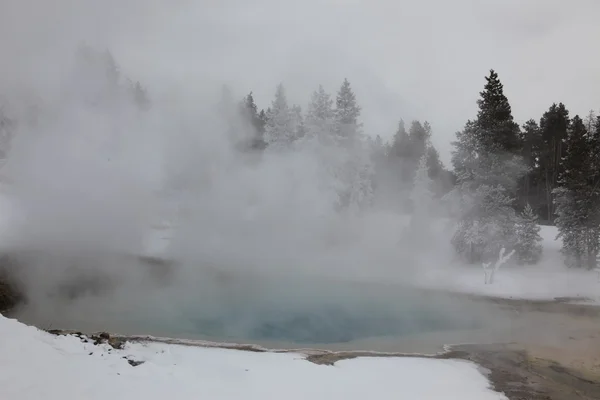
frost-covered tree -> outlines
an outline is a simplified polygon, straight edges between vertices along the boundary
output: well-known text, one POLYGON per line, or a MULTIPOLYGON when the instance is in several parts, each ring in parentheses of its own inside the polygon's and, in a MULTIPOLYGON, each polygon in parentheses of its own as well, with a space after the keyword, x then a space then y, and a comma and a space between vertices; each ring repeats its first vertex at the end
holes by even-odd
POLYGON ((540 227, 538 223, 538 217, 533 210, 531 206, 527 204, 524 209, 517 225, 517 237, 516 252, 519 262, 523 264, 534 264, 538 262, 542 253, 542 247, 541 243, 542 239, 539 233, 540 231, 540 227))
POLYGON ((267 113, 267 119, 265 127, 265 141, 271 146, 287 146, 295 139, 295 130, 292 110, 289 106, 283 84, 279 84, 276 89, 275 97, 267 113))
POLYGON ((464 257, 468 262, 480 262, 493 258, 501 248, 515 249, 517 241, 515 226, 517 219, 513 206, 514 198, 508 196, 503 186, 482 184, 472 192, 462 193, 461 205, 460 209, 461 213, 457 229, 452 239, 452 243, 458 253, 464 257))
POLYGON ((312 95, 309 103, 305 120, 305 126, 308 138, 318 138, 323 142, 333 142, 334 137, 335 117, 333 106, 333 100, 329 94, 324 89, 322 85, 319 85, 319 87, 312 95))
POLYGON ((334 111, 335 121, 334 133, 336 145, 344 151, 343 160, 338 175, 344 190, 340 192, 340 206, 345 208, 362 209, 372 204, 374 196, 373 185, 374 173, 369 146, 361 131, 362 126, 359 120, 361 108, 357 103, 355 95, 350 86, 349 82, 346 78, 336 96, 336 107, 334 111))
POLYGON ((465 129, 457 134, 457 140, 453 144, 452 161, 457 179, 457 184, 447 198, 453 200, 459 223, 452 242, 457 252, 470 262, 479 262, 494 256, 502 248, 513 250, 516 244, 516 224, 518 220, 513 207, 518 181, 528 171, 521 158, 514 153, 519 147, 518 127, 513 120, 510 107, 496 73, 492 70, 478 102, 479 108, 478 119, 467 122, 465 129))
POLYGON ((345 145, 349 145, 359 139, 362 125, 359 123, 359 119, 361 111, 361 107, 357 104, 356 97, 347 78, 345 79, 337 94, 335 111, 336 127, 336 132, 341 142, 345 145))

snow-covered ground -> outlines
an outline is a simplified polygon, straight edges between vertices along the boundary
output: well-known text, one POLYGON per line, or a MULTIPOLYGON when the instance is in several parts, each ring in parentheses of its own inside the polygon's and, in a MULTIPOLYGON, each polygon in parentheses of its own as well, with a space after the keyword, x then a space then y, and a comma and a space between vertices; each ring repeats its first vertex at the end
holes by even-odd
POLYGON ((589 304, 600 304, 600 283, 597 272, 577 269, 569 269, 564 266, 562 253, 560 253, 561 241, 556 239, 558 232, 555 226, 541 226, 540 234, 543 240, 543 256, 538 264, 530 266, 508 265, 502 266, 496 276, 493 284, 484 284, 484 274, 483 269, 476 266, 468 266, 450 265, 445 269, 438 268, 424 271, 418 282, 421 286, 425 287, 504 298, 513 298, 535 300, 551 300, 556 298, 573 297, 589 299, 589 304))
POLYGON ((342 399, 346 400, 371 398, 388 399, 501 400, 507 397, 490 389, 488 381, 475 364, 457 360, 440 360, 421 358, 363 358, 341 361, 332 366, 316 365, 305 360, 303 355, 288 353, 261 353, 154 343, 128 343, 124 350, 116 350, 105 344, 84 343, 80 338, 72 336, 54 336, 0 315, 0 400, 47 400, 142 399, 146 400, 170 398, 179 400, 192 399, 342 399), (128 360, 144 362, 133 367, 128 360))
MULTIPOLYGON (((558 232, 555 226, 541 226, 540 234, 543 240, 543 257, 537 265, 525 266, 507 264, 502 266, 496 275, 494 284, 484 284, 484 270, 479 265, 462 265, 456 260, 442 254, 446 251, 452 253, 451 249, 442 249, 413 277, 413 283, 419 287, 504 298, 513 298, 533 300, 549 300, 568 297, 585 298, 585 303, 600 304, 600 277, 598 272, 585 270, 567 268, 563 262, 563 256, 560 252, 562 242, 556 239, 558 232)), ((361 253, 371 254, 365 262, 369 262, 370 268, 363 271, 353 271, 349 274, 364 280, 383 278, 387 282, 406 279, 406 275, 386 268, 380 273, 375 265, 378 260, 371 255, 384 253, 388 257, 382 263, 399 256, 392 253, 403 251, 398 248, 398 241, 402 234, 402 229, 407 226, 409 220, 407 216, 387 214, 373 216, 366 227, 366 238, 361 244, 361 253), (368 237, 375 231, 376 237, 368 237)), ((152 231, 148 237, 145 254, 160 257, 164 252, 174 231, 166 225, 152 231)), ((348 271, 341 270, 332 273, 341 274, 348 271)), ((443 222, 438 225, 440 230, 444 229, 443 222)))

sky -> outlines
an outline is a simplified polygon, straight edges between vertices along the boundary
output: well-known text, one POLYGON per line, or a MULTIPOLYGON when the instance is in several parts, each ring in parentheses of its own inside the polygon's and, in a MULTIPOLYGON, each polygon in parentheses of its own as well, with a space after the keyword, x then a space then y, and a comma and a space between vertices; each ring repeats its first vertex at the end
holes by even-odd
POLYGON ((564 102, 574 115, 600 109, 600 54, 595 43, 600 36, 600 3, 596 0, 452 0, 368 0, 253 0, 106 0, 102 2, 87 0, 1 0, 0 5, 0 47, 8 61, 0 69, 4 71, 2 79, 14 82, 36 79, 41 82, 54 70, 60 72, 61 64, 53 61, 82 42, 110 48, 127 74, 140 80, 156 95, 206 96, 223 83, 229 84, 240 97, 252 90, 260 108, 268 106, 278 83, 283 82, 292 102, 305 106, 312 91, 320 84, 333 93, 344 78, 350 79, 362 108, 366 133, 390 138, 400 118, 428 120, 433 126, 433 141, 447 163, 455 132, 476 114, 476 101, 490 67, 498 71, 518 123, 538 117, 554 102, 564 102))

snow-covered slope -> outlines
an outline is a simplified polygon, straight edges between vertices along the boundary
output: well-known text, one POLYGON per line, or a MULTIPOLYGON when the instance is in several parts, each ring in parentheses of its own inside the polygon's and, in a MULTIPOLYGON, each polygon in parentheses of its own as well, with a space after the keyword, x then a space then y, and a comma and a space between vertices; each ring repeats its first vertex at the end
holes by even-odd
POLYGON ((496 400, 507 399, 504 395, 490 390, 488 382, 474 364, 462 361, 415 358, 362 358, 338 362, 335 366, 316 365, 306 361, 302 355, 286 353, 260 353, 231 350, 151 343, 126 344, 125 350, 115 350, 108 345, 85 343, 75 336, 54 336, 0 315, 0 400, 27 400, 162 399, 290 399, 393 399, 496 400), (132 366, 128 360, 143 361, 142 365, 132 366))

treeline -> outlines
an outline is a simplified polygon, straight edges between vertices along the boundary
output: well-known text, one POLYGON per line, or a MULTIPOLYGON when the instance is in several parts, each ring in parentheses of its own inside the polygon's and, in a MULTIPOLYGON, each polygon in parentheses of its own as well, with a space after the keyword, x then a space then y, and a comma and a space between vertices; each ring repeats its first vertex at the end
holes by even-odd
POLYGON ((600 156, 600 119, 591 112, 584 119, 577 115, 571 117, 564 103, 552 104, 539 121, 529 120, 521 128, 513 119, 511 108, 496 72, 492 70, 478 101, 479 109, 476 119, 467 122, 464 129, 458 133, 451 159, 458 182, 450 196, 455 202, 459 226, 452 240, 457 252, 473 263, 494 257, 502 247, 521 250, 521 258, 536 261, 539 257, 532 257, 531 252, 539 253, 539 235, 532 234, 532 222, 539 217, 547 224, 557 224, 568 266, 595 268, 600 238, 600 199, 599 192, 600 156))
MULTIPOLYGON (((398 128, 389 141, 364 131, 360 118, 362 109, 349 81, 344 79, 334 96, 320 86, 316 87, 304 107, 289 103, 283 83, 277 86, 270 106, 261 108, 257 105, 252 92, 237 100, 229 89, 224 88, 217 108, 229 139, 239 151, 259 153, 294 151, 298 149, 315 149, 323 172, 335 178, 334 190, 338 209, 365 209, 373 206, 394 208, 420 215, 419 220, 424 222, 430 214, 451 215, 458 223, 451 241, 458 255, 468 262, 479 263, 496 258, 502 248, 515 249, 520 263, 535 263, 540 259, 541 249, 538 223, 556 224, 563 241, 568 266, 593 268, 600 246, 600 118, 590 113, 583 118, 571 115, 563 103, 555 103, 537 120, 531 119, 521 126, 514 120, 511 107, 497 73, 491 70, 480 96, 476 118, 467 122, 453 143, 451 171, 444 166, 431 140, 433 129, 429 122, 399 120, 398 128), (421 208, 423 204, 431 205, 429 212, 421 208)), ((73 74, 74 92, 66 92, 67 99, 113 110, 125 105, 142 113, 152 107, 151 98, 142 84, 123 75, 110 52, 99 52, 88 47, 81 47, 76 54, 73 74)), ((5 158, 19 122, 0 108, 0 158, 5 158)))
POLYGON ((317 140, 321 145, 346 149, 350 148, 362 150, 362 170, 367 171, 360 184, 364 187, 369 187, 371 201, 384 205, 409 211, 411 207, 410 193, 415 175, 421 158, 425 157, 429 177, 433 183, 433 191, 436 197, 440 198, 454 186, 454 175, 446 169, 440 159, 439 154, 431 142, 432 128, 428 122, 412 121, 407 129, 403 120, 399 121, 398 128, 390 141, 383 141, 379 135, 373 136, 363 132, 360 116, 361 110, 349 81, 345 79, 334 97, 320 85, 312 94, 304 113, 302 106, 295 104, 289 104, 283 83, 277 86, 271 105, 265 109, 259 109, 251 92, 234 105, 230 90, 224 87, 220 107, 221 112, 229 122, 228 131, 239 149, 252 150, 264 150, 268 148, 285 148, 310 140, 317 140), (240 135, 244 128, 251 127, 252 135, 240 135), (238 126, 241 118, 243 127, 238 126), (235 116, 230 111, 235 109, 235 116))

